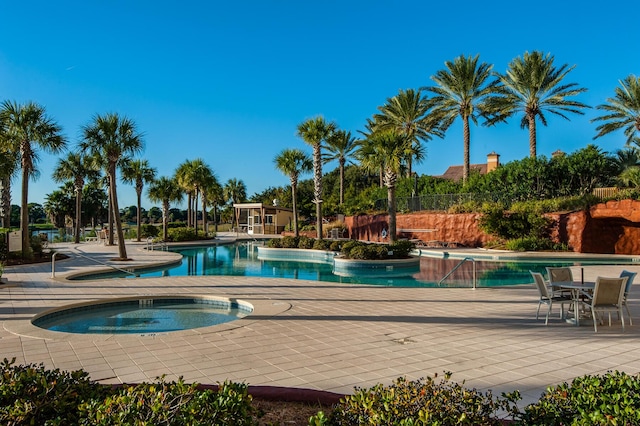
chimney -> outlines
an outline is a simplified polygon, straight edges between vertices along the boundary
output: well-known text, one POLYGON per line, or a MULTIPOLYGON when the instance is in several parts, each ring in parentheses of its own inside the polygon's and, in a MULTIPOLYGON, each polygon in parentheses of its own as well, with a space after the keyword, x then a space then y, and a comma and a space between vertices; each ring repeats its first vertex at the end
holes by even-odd
POLYGON ((499 165, 499 159, 500 155, 494 152, 492 152, 487 155, 487 173, 488 173, 496 169, 499 165))
POLYGON ((565 156, 565 153, 559 149, 552 153, 552 158, 561 157, 565 156))

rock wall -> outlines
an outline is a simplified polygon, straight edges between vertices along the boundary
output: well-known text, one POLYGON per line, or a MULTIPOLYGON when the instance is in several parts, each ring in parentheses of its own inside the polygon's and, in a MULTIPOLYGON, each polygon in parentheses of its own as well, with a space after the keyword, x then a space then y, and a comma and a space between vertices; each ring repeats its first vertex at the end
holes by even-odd
MULTIPOLYGON (((609 202, 592 206, 588 211, 560 212, 547 215, 553 220, 551 236, 554 241, 566 243, 574 252, 640 255, 640 201, 623 200, 609 202)), ((454 242, 467 247, 480 247, 492 238, 480 230, 477 223, 479 213, 459 214, 452 214, 429 212, 418 212, 409 214, 398 214, 397 219, 398 236, 403 238, 418 239, 426 242, 433 241, 454 242), (414 231, 400 232, 404 229, 414 231)), ((389 240, 382 237, 382 229, 388 229, 387 214, 382 215, 365 215, 348 217, 344 220, 351 238, 366 241, 378 242, 389 240)))

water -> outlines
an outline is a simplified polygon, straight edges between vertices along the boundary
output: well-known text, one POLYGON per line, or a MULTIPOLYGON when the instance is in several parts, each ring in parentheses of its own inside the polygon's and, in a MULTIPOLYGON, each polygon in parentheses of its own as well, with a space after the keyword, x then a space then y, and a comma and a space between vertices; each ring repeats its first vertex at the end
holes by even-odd
POLYGON ((66 309, 34 320, 34 325, 53 331, 83 334, 87 333, 106 334, 145 334, 175 331, 204 327, 221 324, 246 316, 248 312, 246 308, 241 308, 235 305, 219 303, 215 305, 193 299, 144 299, 113 302, 66 309))
MULTIPOLYGON (((143 271, 138 276, 145 277, 197 276, 223 275, 267 277, 312 280, 350 284, 369 284, 385 286, 414 287, 471 287, 473 280, 473 262, 466 262, 441 285, 437 283, 459 263, 460 259, 435 258, 421 257, 420 270, 410 270, 406 276, 397 277, 397 271, 386 276, 365 276, 361 275, 350 277, 338 276, 332 273, 332 264, 327 264, 291 261, 276 261, 258 260, 256 247, 263 242, 245 242, 229 245, 187 248, 175 250, 185 256, 180 266, 143 271)), ((525 284, 532 284, 533 280, 528 271, 540 272, 546 275, 546 266, 570 266, 579 264, 573 261, 551 261, 547 260, 532 262, 511 261, 507 262, 483 261, 476 260, 477 286, 486 287, 525 284)), ((124 277, 122 274, 97 275, 85 276, 81 279, 92 279, 110 277, 124 277)), ((579 262, 584 265, 589 263, 579 262)))

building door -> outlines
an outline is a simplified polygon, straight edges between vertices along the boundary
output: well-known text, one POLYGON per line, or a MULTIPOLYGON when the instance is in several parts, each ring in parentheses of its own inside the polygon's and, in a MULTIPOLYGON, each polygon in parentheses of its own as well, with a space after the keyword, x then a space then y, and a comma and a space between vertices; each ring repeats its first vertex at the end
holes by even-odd
POLYGON ((247 219, 248 219, 247 233, 251 235, 253 234, 253 228, 254 220, 253 215, 251 215, 249 214, 247 219))

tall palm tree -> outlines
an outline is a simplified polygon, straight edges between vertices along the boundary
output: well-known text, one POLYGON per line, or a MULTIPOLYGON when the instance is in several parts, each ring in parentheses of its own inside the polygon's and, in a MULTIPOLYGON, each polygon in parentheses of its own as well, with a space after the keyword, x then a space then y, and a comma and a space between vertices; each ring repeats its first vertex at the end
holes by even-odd
POLYGON ((468 180, 470 165, 470 129, 469 122, 470 118, 477 126, 478 117, 485 116, 487 112, 485 106, 486 100, 494 94, 497 81, 490 81, 492 65, 484 63, 479 63, 479 54, 474 57, 461 55, 453 60, 445 62, 446 70, 439 70, 431 79, 438 85, 424 88, 436 95, 430 101, 433 105, 432 114, 440 129, 444 132, 449 128, 456 118, 460 117, 463 123, 463 157, 464 161, 463 172, 463 181, 468 180))
MULTIPOLYGON (((199 180, 199 187, 202 203, 203 230, 206 237, 208 234, 208 214, 207 209, 210 204, 215 208, 220 197, 220 193, 222 189, 215 174, 210 169, 202 175, 199 180)), ((216 231, 217 233, 217 226, 216 231)))
MULTIPOLYGON (((339 165, 340 181, 340 205, 342 205, 344 201, 344 171, 346 163, 350 162, 358 148, 359 144, 355 137, 352 137, 351 132, 340 130, 335 130, 327 139, 324 146, 327 152, 322 154, 323 164, 337 159, 339 165)), ((283 173, 288 174, 288 173, 278 167, 283 173)))
POLYGON ((374 116, 377 129, 382 131, 393 130, 404 135, 411 142, 406 157, 408 177, 412 175, 413 158, 419 163, 424 157, 424 150, 420 142, 428 142, 434 134, 442 138, 443 134, 429 113, 431 106, 426 96, 423 96, 421 90, 407 89, 409 90, 400 90, 396 96, 387 99, 386 103, 378 108, 380 112, 374 116))
POLYGON ((323 117, 319 116, 308 120, 298 125, 297 130, 297 135, 313 148, 314 190, 314 199, 313 201, 316 205, 316 221, 317 239, 323 238, 322 227, 322 157, 321 153, 322 143, 327 141, 330 136, 336 129, 335 123, 331 122, 326 122, 323 117))
POLYGON ((293 218, 293 222, 295 237, 299 237, 297 202, 297 187, 299 175, 302 173, 307 173, 311 171, 313 167, 313 163, 310 157, 302 151, 298 149, 283 149, 274 159, 275 167, 290 178, 292 196, 293 218))
POLYGON ((82 127, 83 139, 80 145, 83 152, 95 157, 99 157, 106 161, 109 184, 111 210, 114 217, 118 241, 119 256, 120 260, 127 260, 127 256, 118 204, 116 183, 117 179, 117 168, 121 166, 124 159, 134 156, 141 152, 143 148, 143 136, 138 131, 134 122, 126 117, 121 117, 115 113, 109 113, 104 115, 96 115, 90 123, 82 127))
POLYGON ((99 173, 97 167, 96 162, 89 158, 85 157, 79 153, 70 153, 64 158, 60 158, 53 172, 53 180, 57 182, 72 181, 74 186, 75 202, 75 228, 74 241, 77 245, 80 241, 80 235, 82 227, 82 198, 85 179, 97 179, 99 173))
MULTIPOLYGON (((246 199, 246 187, 243 181, 233 178, 228 180, 223 189, 225 199, 231 201, 231 205, 233 209, 233 205, 233 204, 241 202, 246 199)), ((234 210, 234 217, 237 227, 238 225, 239 218, 235 214, 235 207, 234 210)))
POLYGON ((392 243, 397 240, 396 211, 396 198, 395 194, 397 178, 401 171, 403 162, 407 147, 411 142, 405 135, 392 130, 373 133, 363 147, 360 153, 362 166, 371 170, 376 170, 382 166, 384 173, 384 184, 387 188, 388 202, 389 226, 389 238, 392 243))
POLYGON ((595 118, 590 121, 595 122, 603 122, 595 129, 599 132, 593 139, 600 137, 618 130, 624 129, 624 133, 627 138, 627 145, 635 144, 640 147, 640 139, 638 136, 640 133, 640 77, 630 75, 620 82, 621 87, 615 88, 615 98, 607 98, 606 104, 597 105, 596 109, 605 111, 604 115, 595 118))
POLYGON ((566 99, 586 91, 588 89, 578 87, 577 83, 567 83, 563 81, 567 75, 575 66, 562 65, 558 69, 554 65, 554 56, 537 51, 531 53, 525 52, 523 56, 515 58, 509 65, 505 75, 496 74, 500 82, 497 91, 497 95, 488 99, 488 107, 493 115, 487 121, 488 125, 503 121, 517 113, 522 111, 521 128, 529 128, 529 142, 530 158, 536 158, 537 151, 536 119, 539 118, 541 123, 546 126, 547 122, 545 111, 569 120, 565 113, 585 114, 580 110, 589 107, 581 102, 566 99))
POLYGON ((183 192, 181 187, 174 178, 165 177, 161 177, 151 182, 148 188, 148 197, 153 202, 160 202, 162 205, 163 239, 166 242, 168 238, 168 221, 170 205, 172 203, 177 203, 182 202, 183 192))
POLYGON ((174 174, 177 183, 182 187, 184 191, 187 195, 187 227, 191 227, 192 223, 193 213, 192 215, 193 207, 193 201, 194 197, 192 184, 191 179, 191 164, 190 160, 186 160, 179 165, 174 174))
POLYGON ((19 161, 18 151, 14 150, 14 146, 8 138, 4 136, 2 123, 0 123, 0 227, 5 228, 10 228, 11 192, 11 183, 18 169, 19 161))
POLYGON ((28 230, 29 215, 28 208, 28 189, 29 179, 37 176, 38 172, 37 168, 38 154, 39 150, 55 154, 61 152, 66 146, 66 139, 61 133, 61 127, 47 115, 44 108, 32 102, 21 105, 14 102, 4 101, 0 110, 0 120, 4 125, 6 137, 15 144, 14 151, 19 152, 20 166, 22 177, 22 188, 20 225, 22 233, 22 245, 23 253, 30 253, 30 236, 28 230))
POLYGON ((122 180, 129 184, 134 183, 137 197, 137 213, 136 217, 137 229, 137 241, 141 242, 141 198, 143 189, 145 183, 149 183, 154 180, 157 172, 155 168, 150 167, 148 160, 137 159, 137 160, 128 161, 123 163, 122 172, 122 180))

